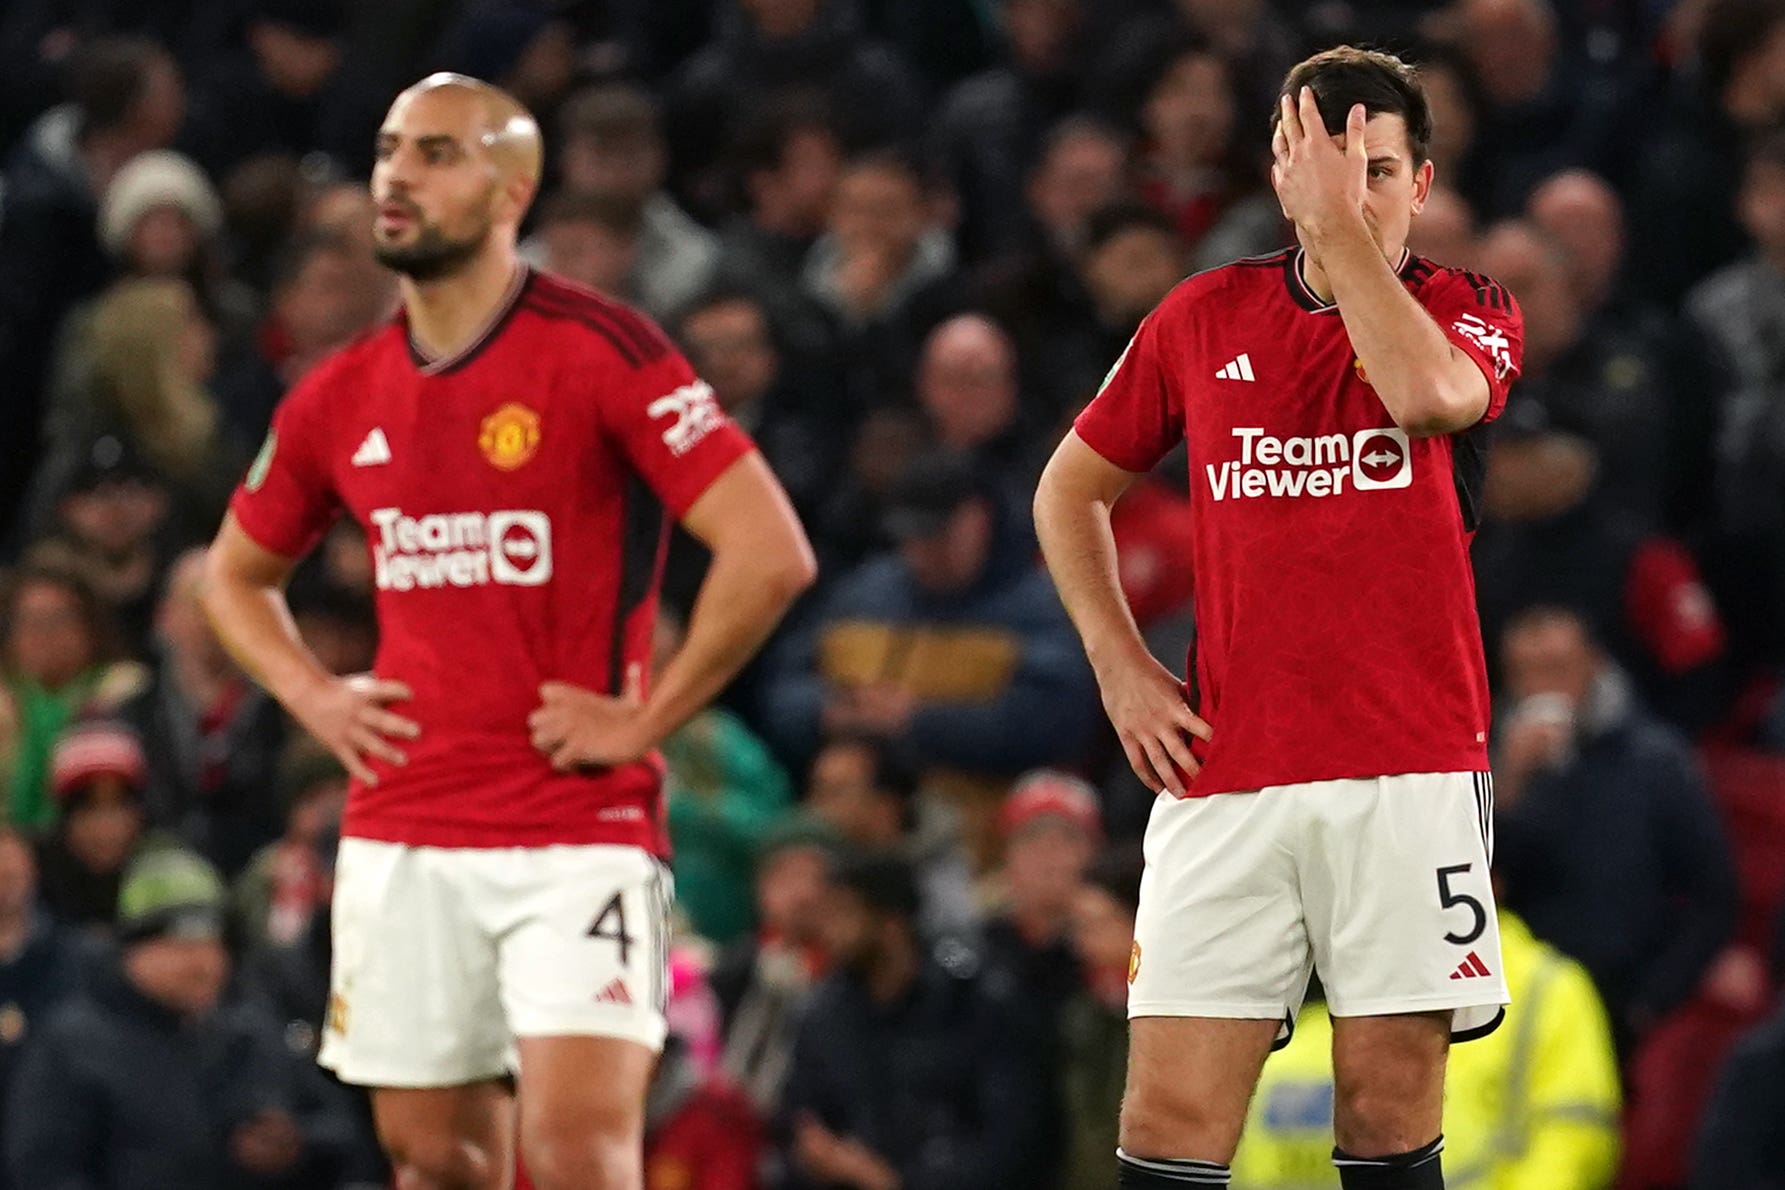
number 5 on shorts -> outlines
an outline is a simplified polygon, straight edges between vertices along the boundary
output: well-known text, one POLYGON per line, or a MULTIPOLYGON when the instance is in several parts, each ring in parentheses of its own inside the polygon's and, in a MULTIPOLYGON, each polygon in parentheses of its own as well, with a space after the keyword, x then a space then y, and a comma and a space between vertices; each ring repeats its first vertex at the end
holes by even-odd
POLYGON ((611 940, 618 946, 620 962, 623 967, 630 967, 629 954, 636 939, 628 932, 622 894, 616 892, 597 917, 587 932, 588 937, 611 940))
POLYGON ((1447 910, 1460 906, 1467 907, 1473 914, 1473 924, 1466 934, 1446 933, 1443 940, 1456 945, 1465 945, 1475 942, 1483 933, 1487 924, 1487 912, 1480 900, 1466 893, 1453 892, 1449 883, 1452 876, 1470 872, 1473 865, 1468 863, 1437 868, 1436 872, 1440 903, 1447 910))

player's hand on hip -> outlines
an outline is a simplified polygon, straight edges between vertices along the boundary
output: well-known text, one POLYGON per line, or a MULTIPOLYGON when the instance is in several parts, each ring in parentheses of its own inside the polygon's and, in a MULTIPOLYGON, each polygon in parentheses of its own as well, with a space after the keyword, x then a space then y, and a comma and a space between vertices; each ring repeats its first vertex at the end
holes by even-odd
POLYGON ((417 739, 421 730, 418 723, 387 708, 389 704, 408 701, 414 696, 405 684, 365 674, 333 679, 318 688, 314 695, 295 702, 290 709, 299 722, 342 763, 351 775, 369 785, 377 784, 376 774, 366 760, 368 756, 399 766, 406 764, 407 756, 393 741, 417 739))
POLYGON ((1273 163, 1270 177, 1285 216, 1313 240, 1349 224, 1361 224, 1367 185, 1368 163, 1363 139, 1367 115, 1364 105, 1354 104, 1348 115, 1345 148, 1341 150, 1327 132, 1311 87, 1303 87, 1298 96, 1280 99, 1279 122, 1272 139, 1273 163))
POLYGON ((1104 706, 1135 774, 1154 793, 1168 792, 1180 798, 1187 794, 1187 779, 1193 779, 1201 769, 1186 737, 1193 736, 1206 742, 1212 738, 1211 726, 1187 706, 1179 680, 1154 658, 1149 657, 1099 675, 1104 706))
POLYGON ((609 767, 637 760, 646 755, 654 744, 645 722, 641 665, 629 666, 625 690, 618 696, 608 696, 564 682, 545 682, 539 688, 541 704, 527 719, 533 747, 550 758, 553 767, 563 772, 590 766, 609 767))

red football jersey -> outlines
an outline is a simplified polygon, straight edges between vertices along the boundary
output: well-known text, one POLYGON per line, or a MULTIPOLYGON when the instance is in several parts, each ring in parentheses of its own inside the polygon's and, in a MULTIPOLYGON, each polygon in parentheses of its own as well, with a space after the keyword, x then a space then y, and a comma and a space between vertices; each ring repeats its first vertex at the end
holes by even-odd
POLYGON ((279 405, 267 443, 230 505, 245 531, 268 550, 293 558, 307 553, 343 509, 365 529, 374 572, 380 636, 376 674, 409 684, 415 699, 396 708, 422 725, 402 768, 371 759, 379 783, 352 787, 343 825, 344 835, 416 845, 475 847, 613 843, 665 850, 658 758, 608 770, 560 774, 531 746, 527 724, 543 680, 561 680, 609 694, 622 689, 629 665, 648 665, 658 579, 670 515, 679 515, 751 445, 659 330, 635 311, 550 276, 523 270, 484 335, 452 359, 426 359, 413 345, 402 315, 320 365, 279 405))
MULTIPOLYGON (((1191 565, 1198 639, 1190 663, 1190 698, 1214 730, 1212 743, 1194 747, 1204 766, 1190 789, 1197 796, 1319 780, 1486 769, 1489 696, 1468 551, 1480 500, 1481 454, 1470 432, 1414 440, 1396 427, 1358 362, 1336 306, 1316 298, 1304 282, 1299 248, 1197 274, 1180 285, 1146 320, 1075 429, 1087 444, 1125 471, 1145 472, 1181 440, 1188 443, 1193 521, 1191 565)), ((1501 411, 1523 351, 1521 314, 1505 290, 1488 278, 1432 264, 1408 253, 1397 273, 1454 344, 1480 365, 1491 390, 1486 422, 1501 411)))

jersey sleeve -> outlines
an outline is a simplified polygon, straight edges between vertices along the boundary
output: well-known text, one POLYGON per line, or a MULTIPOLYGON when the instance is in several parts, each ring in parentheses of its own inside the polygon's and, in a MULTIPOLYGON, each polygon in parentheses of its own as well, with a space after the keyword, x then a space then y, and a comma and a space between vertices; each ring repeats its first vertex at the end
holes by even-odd
POLYGON ((711 387, 698 377, 681 353, 671 350, 659 358, 628 373, 603 397, 603 422, 625 458, 678 520, 730 465, 754 449, 752 440, 718 405, 711 387))
POLYGON ((1451 343, 1474 361, 1489 382, 1489 405, 1481 420, 1482 425, 1495 420, 1503 410, 1511 384, 1522 369, 1523 327, 1522 314, 1512 294, 1487 276, 1457 270, 1443 270, 1432 278, 1419 298, 1451 343))
POLYGON ((1149 314, 1107 376, 1100 390, 1073 425, 1078 436, 1107 461, 1126 471, 1140 474, 1149 471, 1184 438, 1183 404, 1174 391, 1162 349, 1162 309, 1149 314))
POLYGON ((342 508, 324 459, 326 447, 315 410, 330 371, 325 365, 294 389, 276 408, 271 428, 258 454, 232 496, 229 508, 248 535, 264 548, 290 559, 307 555, 339 516, 342 508))

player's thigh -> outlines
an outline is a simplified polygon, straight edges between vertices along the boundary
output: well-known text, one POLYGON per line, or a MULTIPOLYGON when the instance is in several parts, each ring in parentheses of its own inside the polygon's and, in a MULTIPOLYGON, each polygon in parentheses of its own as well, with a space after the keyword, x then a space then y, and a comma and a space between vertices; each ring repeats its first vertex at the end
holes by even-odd
POLYGON ((422 848, 351 838, 341 842, 336 868, 332 912, 331 994, 319 1060, 350 1084, 375 1087, 451 1088, 507 1076, 510 1041, 499 997, 496 942, 475 909, 478 853, 422 848))
POLYGON ((1146 859, 1130 967, 1129 1017, 1188 1017, 1277 1020, 1285 1039, 1307 988, 1311 959, 1292 854, 1281 832, 1294 826, 1275 790, 1187 799, 1157 798, 1143 841, 1146 859))
POLYGON ((1428 1143, 1441 1132, 1444 1084, 1451 1029, 1451 1011, 1443 1010, 1428 1013, 1333 1018, 1333 1059, 1335 1079, 1334 1128, 1337 1145, 1353 1155, 1371 1157, 1407 1152, 1428 1143))
POLYGON ((658 1054, 637 1041, 598 1036, 529 1036, 518 1039, 520 1066, 519 1092, 521 1153, 534 1182, 550 1190, 563 1186, 595 1185, 604 1190, 629 1190, 641 1181, 645 1099, 658 1054))
POLYGON ((1458 772, 1322 782, 1293 788, 1303 826, 1296 853, 1307 931, 1334 1020, 1449 1011, 1453 1041, 1483 1035, 1497 1025, 1508 999, 1501 963, 1498 922, 1489 869, 1491 829, 1491 783, 1486 774, 1458 772))
POLYGON ((665 1036, 669 924, 674 885, 665 865, 639 848, 615 846, 557 846, 513 852, 516 867, 498 898, 502 915, 498 956, 501 1001, 510 1027, 517 1038, 593 1037, 632 1042, 653 1054, 661 1049, 665 1036))
POLYGON ((1275 1018, 1247 1019, 1182 1017, 1136 1017, 1131 1020, 1129 1064, 1120 1124, 1120 1146, 1130 1157, 1230 1162, 1238 1145, 1250 1099, 1282 1021, 1275 1018))
POLYGON ((398 1184, 472 1185, 490 1190, 504 1190, 512 1184, 515 1118, 513 1097, 505 1080, 491 1080, 459 1086, 416 1088, 375 1088, 371 1094, 378 1139, 397 1170, 398 1184))

